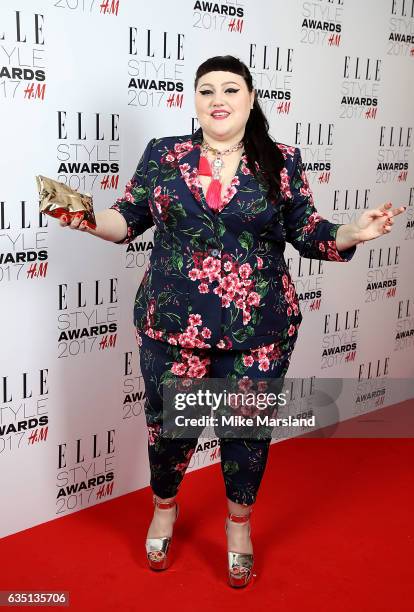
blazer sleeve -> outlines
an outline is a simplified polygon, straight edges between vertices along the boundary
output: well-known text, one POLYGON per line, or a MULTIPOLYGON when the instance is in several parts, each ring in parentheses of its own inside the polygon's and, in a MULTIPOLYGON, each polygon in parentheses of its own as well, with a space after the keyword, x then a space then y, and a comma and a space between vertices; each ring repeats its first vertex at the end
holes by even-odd
POLYGON ((281 178, 282 182, 281 188, 287 199, 284 215, 286 234, 286 240, 292 244, 299 252, 302 257, 323 260, 346 262, 351 260, 356 250, 356 245, 344 250, 338 251, 336 244, 336 235, 341 224, 332 223, 321 216, 317 211, 314 205, 313 197, 303 165, 300 149, 296 147, 293 159, 293 170, 290 177, 286 168, 283 169, 281 178))
POLYGON ((149 200, 150 188, 147 174, 149 161, 155 137, 147 145, 139 161, 133 176, 130 181, 126 184, 124 195, 116 200, 116 201, 110 208, 118 211, 124 218, 127 224, 127 233, 125 237, 116 244, 126 244, 130 242, 154 225, 153 219, 149 204, 149 200))

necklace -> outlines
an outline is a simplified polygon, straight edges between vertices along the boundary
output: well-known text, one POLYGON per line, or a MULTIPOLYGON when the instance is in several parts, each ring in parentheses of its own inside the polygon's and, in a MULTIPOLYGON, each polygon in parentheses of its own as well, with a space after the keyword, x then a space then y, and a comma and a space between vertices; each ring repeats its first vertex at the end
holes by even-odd
POLYGON ((238 150, 244 146, 242 141, 223 151, 217 149, 210 146, 207 142, 203 141, 201 149, 203 154, 200 156, 199 171, 199 175, 211 176, 212 178, 206 194, 206 200, 210 208, 214 210, 220 210, 222 206, 221 192, 222 190, 221 171, 224 166, 224 162, 222 156, 229 154, 238 150), (211 165, 207 157, 207 152, 210 151, 216 156, 211 165))

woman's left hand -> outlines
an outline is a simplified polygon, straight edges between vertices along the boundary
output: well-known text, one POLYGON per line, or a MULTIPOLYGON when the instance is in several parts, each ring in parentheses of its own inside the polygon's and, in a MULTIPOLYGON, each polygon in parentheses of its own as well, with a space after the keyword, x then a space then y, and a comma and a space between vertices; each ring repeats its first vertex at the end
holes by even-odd
POLYGON ((405 211, 406 207, 392 208, 392 203, 388 202, 377 208, 365 210, 355 222, 355 224, 358 234, 358 239, 363 242, 377 238, 390 232, 394 223, 394 217, 405 211))

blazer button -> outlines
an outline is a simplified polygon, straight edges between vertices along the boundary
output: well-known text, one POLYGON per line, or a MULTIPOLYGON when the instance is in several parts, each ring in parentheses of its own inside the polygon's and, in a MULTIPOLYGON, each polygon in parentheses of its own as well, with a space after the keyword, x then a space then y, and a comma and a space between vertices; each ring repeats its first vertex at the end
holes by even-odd
POLYGON ((213 249, 211 250, 211 254, 213 257, 217 257, 220 253, 221 252, 217 249, 213 249))

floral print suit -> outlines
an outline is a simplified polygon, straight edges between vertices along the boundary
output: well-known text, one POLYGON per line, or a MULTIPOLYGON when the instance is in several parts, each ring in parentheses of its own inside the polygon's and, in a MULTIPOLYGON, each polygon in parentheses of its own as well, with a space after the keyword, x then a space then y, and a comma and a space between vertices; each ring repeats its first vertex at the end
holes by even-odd
POLYGON ((295 333, 302 321, 297 295, 284 258, 285 243, 290 241, 303 257, 342 262, 350 261, 355 251, 355 246, 339 253, 336 247, 336 235, 339 225, 322 218, 316 210, 298 148, 276 143, 286 160, 281 175, 281 194, 276 204, 269 201, 264 190, 247 167, 246 156, 242 158, 219 212, 212 211, 206 202, 198 175, 200 148, 203 136, 201 128, 192 135, 154 139, 148 143, 132 179, 127 185, 125 193, 112 207, 123 215, 128 225, 127 236, 121 243, 129 243, 151 226, 155 226, 154 243, 149 265, 136 295, 134 317, 135 327, 154 339, 189 348, 219 348, 246 349, 285 339, 295 333))
MULTIPOLYGON (((112 207, 123 215, 127 224, 127 235, 120 243, 127 244, 155 225, 153 248, 149 264, 137 292, 134 307, 134 319, 140 351, 140 362, 146 390, 145 412, 148 430, 148 447, 152 490, 163 499, 176 494, 196 447, 197 440, 182 440, 163 437, 163 405, 162 384, 172 377, 227 377, 284 378, 302 319, 297 295, 284 258, 285 243, 290 241, 303 257, 342 262, 349 261, 355 253, 355 246, 339 253, 336 247, 336 235, 339 225, 322 218, 316 211, 298 148, 277 143, 285 161, 281 174, 281 193, 276 203, 266 199, 266 191, 247 167, 247 158, 243 156, 218 212, 211 210, 206 201, 198 174, 202 133, 201 129, 191 135, 153 139, 149 142, 123 195, 112 207)), ((220 439, 221 464, 227 497, 237 503, 250 505, 255 501, 267 460, 270 439, 230 439, 220 439)))

